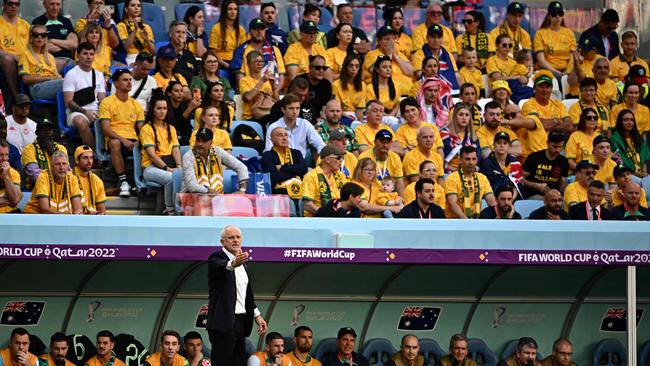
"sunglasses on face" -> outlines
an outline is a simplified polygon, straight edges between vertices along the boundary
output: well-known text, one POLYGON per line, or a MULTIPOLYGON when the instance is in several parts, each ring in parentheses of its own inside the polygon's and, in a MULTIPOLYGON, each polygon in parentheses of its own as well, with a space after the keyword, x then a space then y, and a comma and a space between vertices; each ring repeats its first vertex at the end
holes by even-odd
POLYGON ((505 43, 500 45, 502 46, 501 47, 505 48, 510 49, 514 46, 513 45, 512 43, 505 43))
POLYGON ((31 34, 32 38, 47 38, 47 32, 32 32, 31 34))
POLYGON ((325 66, 312 66, 314 70, 319 71, 327 71, 328 67, 328 66, 323 65, 325 66))
POLYGON ((474 23, 477 20, 473 19, 463 19, 462 21, 463 25, 464 23, 465 25, 474 23))
POLYGON ((5 2, 5 6, 8 7, 18 7, 20 6, 20 2, 5 2))
POLYGON ((596 121, 598 120, 598 116, 590 115, 589 115, 585 117, 585 120, 588 121, 596 121))
POLYGON ((435 16, 441 16, 444 14, 440 11, 432 11, 428 13, 432 15, 435 16))
POLYGON ((553 11, 548 14, 552 17, 562 17, 564 16, 564 12, 562 11, 553 11))

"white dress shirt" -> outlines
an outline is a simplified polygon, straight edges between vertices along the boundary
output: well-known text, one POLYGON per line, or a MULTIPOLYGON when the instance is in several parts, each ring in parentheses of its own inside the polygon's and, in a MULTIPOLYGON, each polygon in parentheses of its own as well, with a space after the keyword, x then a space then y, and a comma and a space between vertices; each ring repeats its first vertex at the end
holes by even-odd
POLYGON ((599 205, 595 207, 592 207, 588 201, 586 202, 587 216, 589 221, 593 221, 594 220, 598 221, 600 219, 601 211, 601 206, 599 205), (592 209, 596 209, 597 210, 597 214, 598 216, 594 218, 593 216, 592 209))
POLYGON ((297 118, 295 126, 291 130, 287 125, 283 117, 268 126, 266 134, 265 151, 270 151, 273 147, 271 139, 271 132, 277 127, 283 127, 288 130, 289 138, 289 147, 300 151, 305 159, 307 155, 307 144, 315 148, 316 152, 320 153, 321 149, 326 145, 311 123, 305 119, 297 118))
MULTIPOLYGON (((230 259, 228 263, 226 268, 230 271, 234 271, 235 275, 236 287, 236 293, 235 314, 245 314, 246 312, 245 306, 246 300, 246 291, 248 284, 249 280, 245 269, 243 265, 235 267, 232 266, 235 256, 233 255, 224 248, 222 248, 223 251, 227 256, 230 259)), ((257 306, 254 310, 254 318, 261 314, 257 306)))

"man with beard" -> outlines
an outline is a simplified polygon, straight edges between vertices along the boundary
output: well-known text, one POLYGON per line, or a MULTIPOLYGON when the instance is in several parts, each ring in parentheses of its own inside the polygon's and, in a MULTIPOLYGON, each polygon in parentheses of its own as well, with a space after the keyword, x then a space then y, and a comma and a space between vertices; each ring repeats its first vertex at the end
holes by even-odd
POLYGON ((323 366, 342 366, 355 364, 358 366, 369 366, 369 362, 367 358, 361 354, 354 352, 356 337, 356 333, 352 327, 345 327, 340 329, 339 330, 337 336, 337 351, 326 353, 323 357, 323 366))
POLYGON ((52 154, 51 163, 49 169, 42 170, 36 180, 31 198, 24 211, 25 213, 40 214, 82 214, 82 207, 80 199, 81 195, 77 179, 70 171, 68 156, 61 151, 56 151, 52 154))
POLYGON ((420 178, 415 184, 415 189, 416 199, 407 205, 397 214, 397 218, 421 218, 419 219, 445 218, 445 213, 440 206, 435 204, 435 183, 432 179, 426 178, 420 178))
POLYGON ((33 144, 26 145, 23 151, 21 159, 23 168, 28 181, 26 184, 30 188, 43 169, 49 169, 51 162, 51 157, 55 151, 62 151, 67 157, 67 151, 65 146, 57 144, 54 140, 55 130, 54 125, 46 121, 39 123, 36 129, 36 139, 33 144))
POLYGON ((84 214, 106 214, 106 209, 105 207, 106 197, 103 180, 91 171, 93 163, 93 151, 88 145, 81 145, 74 151, 74 160, 75 164, 74 173, 78 181, 81 192, 81 202, 84 214))
MULTIPOLYGON (((569 217, 562 207, 563 200, 562 195, 557 189, 550 189, 545 192, 544 199, 544 206, 531 212, 528 219, 535 220, 569 220, 569 217)), ((522 362, 519 366, 527 364, 522 362)), ((516 366, 518 365, 512 365, 508 364, 508 366, 516 366)), ((497 365, 500 366, 506 366, 504 365, 497 365)))
POLYGON ((458 170, 450 174, 446 180, 445 185, 445 190, 447 199, 446 212, 447 217, 458 218, 479 218, 481 207, 481 202, 484 198, 489 207, 496 205, 496 201, 493 192, 492 188, 486 176, 479 172, 477 168, 478 153, 473 146, 463 146, 460 151, 460 156, 461 162, 458 170))
POLYGON ((468 356, 468 342, 467 337, 463 334, 456 334, 451 337, 449 347, 449 354, 441 358, 436 364, 436 366, 450 366, 454 365, 463 366, 476 366, 476 362, 468 356))
POLYGON ((179 333, 173 330, 165 330, 162 334, 161 345, 161 351, 151 354, 145 361, 145 366, 189 366, 189 363, 186 358, 178 354, 180 347, 181 338, 179 333))
POLYGON ((564 145, 564 133, 555 130, 548 133, 547 148, 530 154, 526 159, 522 167, 524 191, 522 192, 525 198, 530 199, 539 199, 550 189, 555 189, 563 193, 566 186, 566 179, 568 175, 569 165, 567 158, 561 155, 564 145))
POLYGON ((290 359, 292 365, 315 366, 321 366, 321 362, 310 355, 310 353, 312 347, 313 333, 310 327, 304 326, 299 326, 294 331, 294 342, 296 346, 293 351, 285 355, 290 359))
POLYGON ((11 366, 9 365, 22 366, 34 366, 38 365, 38 361, 37 357, 29 352, 30 341, 29 338, 29 334, 27 330, 23 328, 16 328, 11 331, 9 347, 4 349, 0 350, 0 365, 4 365, 11 366))
POLYGON ((501 185, 495 192, 497 204, 492 207, 488 207, 482 210, 479 217, 481 219, 522 219, 521 215, 515 211, 513 204, 514 198, 515 197, 512 185, 501 185))
POLYGON ((641 192, 641 188, 639 184, 632 182, 627 183, 623 189, 624 203, 612 209, 612 213, 614 220, 635 221, 650 221, 650 210, 640 205, 641 192))
POLYGON ((419 340, 414 334, 406 334, 402 339, 399 351, 390 357, 389 361, 386 362, 385 366, 424 366, 424 357, 419 354, 420 347, 419 340))
POLYGON ((325 119, 315 126, 317 131, 326 144, 329 142, 330 134, 335 130, 341 130, 345 133, 346 141, 345 150, 354 154, 356 158, 359 154, 359 145, 356 139, 354 130, 341 122, 342 112, 341 103, 336 99, 330 99, 323 108, 324 108, 325 119))
POLYGON ((109 330, 103 330, 98 333, 96 339, 96 346, 97 354, 91 358, 86 362, 85 366, 126 366, 123 361, 116 358, 112 353, 115 345, 114 336, 109 330))
POLYGON ((265 339, 266 343, 265 351, 256 352, 249 357, 247 362, 247 366, 290 366, 291 362, 288 355, 283 354, 284 348, 284 339, 281 334, 275 332, 271 332, 267 334, 265 339))
POLYGON ((571 342, 566 338, 561 338, 556 340, 553 344, 553 354, 545 358, 542 362, 542 366, 576 366, 576 363, 572 361, 573 350, 573 346, 571 342))
POLYGON ((0 214, 15 212, 16 208, 22 197, 22 193, 20 189, 20 184, 21 180, 20 173, 16 170, 12 168, 9 162, 9 149, 11 145, 5 140, 0 137, 0 214))
POLYGON ((499 133, 505 133, 508 135, 509 145, 508 153, 517 156, 521 156, 521 146, 519 142, 517 134, 509 128, 504 127, 508 122, 502 118, 502 113, 500 105, 494 101, 490 101, 484 106, 483 125, 475 131, 479 140, 479 144, 482 147, 481 152, 483 159, 486 159, 494 149, 495 136, 499 133))
POLYGON ((568 185, 565 190, 564 195, 565 209, 568 213, 570 207, 574 205, 587 200, 587 192, 590 185, 594 180, 595 172, 598 167, 586 160, 582 160, 576 165, 575 172, 575 181, 568 185))
POLYGON ((69 345, 66 336, 60 332, 55 332, 51 337, 50 348, 50 352, 39 357, 39 366, 74 366, 74 364, 66 359, 67 351, 68 353, 69 345))
MULTIPOLYGON (((498 362, 497 366, 540 366, 540 363, 536 361, 536 358, 538 346, 535 340, 530 337, 523 337, 519 339, 516 352, 512 355, 498 362)), ((561 194, 560 197, 560 206, 557 208, 561 210, 561 194)), ((559 192, 557 192, 558 196, 559 192)))
POLYGON ((210 365, 210 361, 209 357, 205 357, 202 351, 203 343, 201 335, 195 331, 189 331, 183 338, 184 342, 184 346, 185 356, 189 362, 190 366, 199 366, 199 363, 204 364, 210 365))

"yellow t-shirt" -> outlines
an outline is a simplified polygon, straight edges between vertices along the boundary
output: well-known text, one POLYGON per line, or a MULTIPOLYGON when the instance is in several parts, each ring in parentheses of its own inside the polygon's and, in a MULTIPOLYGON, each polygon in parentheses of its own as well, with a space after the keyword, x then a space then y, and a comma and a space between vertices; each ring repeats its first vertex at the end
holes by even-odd
POLYGON ((390 176, 395 179, 403 178, 403 168, 401 160, 399 156, 395 153, 391 151, 388 152, 387 159, 383 161, 378 161, 374 153, 374 150, 370 149, 359 155, 358 159, 369 158, 376 162, 376 167, 377 179, 380 180, 387 176, 390 176))
MULTIPOLYGON (((436 183, 434 186, 434 203, 439 206, 444 210, 446 209, 446 197, 444 188, 439 184, 436 183)), ((415 184, 418 182, 412 182, 405 188, 403 202, 404 200, 404 205, 408 205, 416 199, 415 188, 415 184)))
POLYGON ((360 91, 356 91, 353 85, 349 85, 347 89, 344 90, 340 79, 336 79, 332 84, 332 89, 334 97, 341 103, 343 111, 355 112, 358 109, 364 109, 367 101, 367 85, 362 82, 361 85, 362 87, 360 91))
POLYGON ((565 188, 564 195, 564 205, 565 211, 569 212, 568 211, 570 205, 586 201, 588 192, 587 193, 588 188, 583 187, 578 181, 571 183, 565 188))
MULTIPOLYGON (((118 22, 117 27, 118 35, 120 39, 123 42, 128 39, 130 34, 134 31, 135 27, 132 21, 125 21, 118 22), (127 22, 129 27, 130 31, 127 28, 127 22)), ((136 54, 140 52, 147 52, 146 45, 143 37, 139 34, 138 34, 134 40, 134 41, 130 48, 126 50, 127 54, 136 54), (140 43, 146 48, 142 49, 137 49, 135 40, 136 39, 140 41, 140 43)), ((155 44, 154 36, 151 28, 148 24, 144 23, 144 31, 147 33, 149 41, 154 42, 155 44)))
POLYGON ((544 28, 537 30, 534 39, 534 52, 544 52, 546 61, 557 70, 567 72, 571 72, 571 51, 576 50, 576 40, 575 35, 572 30, 566 27, 562 27, 557 32, 548 28, 544 28))
POLYGON ((508 134, 510 138, 510 142, 518 141, 518 136, 512 129, 500 126, 493 130, 488 129, 485 124, 476 130, 476 136, 478 137, 481 148, 489 148, 490 150, 494 150, 494 139, 495 135, 499 132, 504 132, 508 134))
MULTIPOLYGON (((400 91, 401 95, 410 95, 412 84, 412 78, 404 74, 396 60, 391 61, 392 69, 392 76, 396 89, 400 91)), ((371 71, 378 57, 384 55, 378 48, 367 53, 363 65, 363 78, 371 90, 372 73, 371 71)), ((398 52, 398 57, 404 61, 408 62, 409 58, 398 52)))
POLYGON ((485 90, 483 83, 483 75, 479 69, 475 68, 474 71, 469 71, 464 65, 459 71, 459 75, 460 75, 464 83, 470 83, 475 86, 477 91, 480 96, 480 92, 485 90))
POLYGON ((618 94, 619 92, 615 82, 610 79, 606 79, 603 84, 599 83, 597 88, 596 99, 602 104, 609 107, 617 103, 618 99, 618 94))
MULTIPOLYGON (((600 134, 610 129, 609 115, 608 108, 604 107, 600 109, 597 108, 597 106, 593 106, 589 107, 592 108, 599 112, 599 118, 597 125, 596 132, 600 134), (603 114, 600 113, 600 110, 602 110, 603 114)), ((582 108, 579 103, 576 103, 569 108, 569 115, 575 127, 578 125, 580 117, 582 112, 582 108)), ((599 105, 602 106, 598 101, 595 102, 599 105)))
MULTIPOLYGON (((111 129, 122 138, 137 140, 138 136, 136 132, 136 123, 144 121, 144 111, 138 102, 134 99, 130 97, 125 101, 121 100, 114 94, 102 100, 99 107, 98 120, 109 120, 111 129)), ((108 137, 104 139, 108 142, 108 137)))
MULTIPOLYGON (((650 109, 642 104, 637 103, 637 109, 634 114, 637 127, 640 133, 644 133, 650 130, 650 109)), ((612 107, 609 117, 610 128, 614 128, 616 125, 616 121, 619 113, 624 109, 629 109, 625 103, 620 103, 612 107)))
MULTIPOLYGON (((492 193, 492 188, 487 178, 481 173, 476 173, 478 176, 478 187, 475 187, 474 180, 471 176, 465 177, 465 181, 469 194, 467 198, 469 201, 469 206, 474 212, 474 204, 476 203, 474 199, 474 192, 478 189, 480 198, 483 199, 487 194, 492 193)), ((464 210, 465 204, 464 202, 465 198, 463 192, 463 187, 461 181, 459 172, 455 171, 446 178, 445 187, 446 196, 453 195, 457 195, 457 203, 462 210, 464 210)), ((453 218, 456 216, 447 205, 445 215, 449 218, 453 218)))
POLYGON ((547 149, 547 134, 542 123, 538 117, 533 115, 525 117, 532 119, 535 124, 535 129, 531 130, 521 128, 517 130, 517 134, 522 147, 522 155, 520 160, 524 161, 527 156, 532 153, 537 151, 547 149))
MULTIPOLYGON (((194 112, 194 118, 195 122, 193 130, 198 130, 200 127, 200 117, 202 113, 203 109, 202 107, 197 107, 194 112)), ((228 106, 229 115, 229 119, 227 125, 228 130, 232 125, 233 119, 234 121, 235 112, 234 108, 232 106, 228 106)), ((219 123, 216 125, 219 126, 221 122, 221 116, 219 113, 219 123)))
POLYGON ((366 100, 379 100, 387 110, 392 110, 399 105, 401 99, 401 95, 399 86, 395 82, 395 97, 391 99, 389 90, 388 86, 384 87, 380 85, 378 89, 379 93, 379 96, 376 95, 372 84, 367 85, 366 92, 366 100))
MULTIPOLYGON (((613 175, 613 171, 617 164, 613 159, 607 159, 604 165, 599 167, 595 174, 594 179, 602 182, 605 184, 611 184, 615 183, 615 179, 613 175)), ((595 160, 592 155, 591 162, 595 164, 595 160)))
MULTIPOLYGON (((422 23, 417 26, 413 32, 411 37, 413 45, 413 52, 419 51, 426 42, 427 44, 427 35, 428 27, 426 23, 422 23)), ((450 28, 440 24, 443 30, 443 41, 442 46, 451 54, 458 53, 458 51, 453 33, 450 28)), ((421 62, 419 65, 415 64, 417 69, 421 66, 421 62)))
POLYGON ((110 67, 112 63, 112 49, 107 45, 103 45, 100 50, 100 51, 95 53, 95 58, 92 65, 93 68, 101 72, 105 75, 110 75, 110 67))
POLYGON ((48 53, 45 55, 34 55, 28 49, 19 57, 19 75, 28 75, 48 77, 53 77, 58 76, 58 73, 55 59, 52 55, 48 53), (45 57, 49 60, 49 66, 45 61, 45 57))
POLYGON ((390 127, 382 123, 375 129, 370 126, 366 123, 365 123, 355 128, 355 136, 360 146, 366 145, 370 149, 374 148, 375 134, 381 130, 386 130, 392 132, 390 127))
MULTIPOLYGON (((75 33, 80 33, 83 31, 87 24, 87 19, 85 18, 79 18, 75 24, 75 33)), ((108 39, 108 30, 102 27, 101 29, 103 46, 110 48, 109 42, 108 39)))
MULTIPOLYGON (((375 179, 371 184, 370 189, 366 185, 359 181, 352 181, 362 187, 364 191, 363 195, 361 196, 361 200, 364 200, 370 204, 379 205, 378 200, 379 196, 381 193, 381 183, 375 179)), ((371 214, 362 214, 362 218, 381 218, 383 214, 371 214)))
MULTIPOLYGON (((232 150, 232 143, 229 136, 228 132, 222 129, 216 128, 212 130, 213 134, 212 146, 217 146, 225 150, 232 150)), ((194 146, 196 137, 195 137, 198 130, 194 130, 191 135, 189 141, 189 146, 192 147, 194 146)))
POLYGON ((516 60, 509 56, 506 61, 495 55, 488 58, 486 65, 486 71, 488 76, 496 72, 500 73, 504 76, 527 76, 528 70, 526 66, 522 64, 517 63, 516 60))
MULTIPOLYGON (((258 82, 259 81, 249 76, 244 76, 239 82, 239 91, 241 95, 254 89, 258 82)), ((253 117, 252 110, 253 103, 243 101, 243 109, 242 118, 247 121, 253 117)), ((269 95, 273 94, 272 86, 268 80, 263 83, 260 89, 260 93, 265 93, 269 95)), ((258 93, 258 99, 262 95, 258 93)))
POLYGON ((594 132, 590 135, 578 130, 572 133, 569 138, 566 144, 565 150, 567 159, 575 159, 576 163, 577 163, 583 160, 591 160, 593 156, 593 140, 598 134, 594 132))
POLYGON ((225 61, 229 61, 232 60, 233 54, 236 48, 243 44, 247 39, 246 30, 240 25, 238 25, 239 29, 239 39, 237 39, 235 30, 230 28, 226 28, 226 42, 225 47, 222 47, 223 34, 222 36, 221 24, 217 23, 212 27, 209 38, 209 48, 214 49, 219 58, 225 61))
POLYGON ((398 129, 395 134, 395 139, 400 142, 403 147, 413 149, 417 147, 417 133, 419 128, 424 126, 428 126, 432 128, 434 132, 434 145, 432 149, 435 151, 436 149, 443 148, 443 144, 438 128, 434 125, 428 122, 421 122, 420 127, 412 127, 412 126, 407 123, 401 125, 398 129))
POLYGON ((347 52, 336 47, 333 47, 326 50, 328 56, 332 64, 328 65, 334 73, 340 73, 344 60, 347 55, 347 52))
POLYGON ((411 178, 419 175, 419 168, 422 162, 426 160, 432 161, 436 167, 437 176, 436 177, 436 182, 439 177, 444 173, 444 164, 443 160, 441 156, 438 152, 433 149, 430 151, 429 156, 425 156, 420 150, 416 148, 406 153, 402 162, 404 175, 408 178, 411 178))
POLYGON ((142 150, 142 167, 145 168, 152 164, 152 162, 146 150, 149 147, 154 147, 155 151, 155 155, 159 157, 164 156, 171 156, 174 147, 180 147, 177 136, 176 130, 173 126, 169 125, 169 134, 167 127, 155 126, 155 133, 154 129, 150 123, 146 123, 140 130, 139 139, 142 150))
MULTIPOLYGON (((357 157, 352 153, 346 150, 343 158, 340 170, 349 180, 352 176, 357 165, 358 161, 357 157)), ((316 163, 317 166, 320 165, 321 159, 319 157, 316 163)), ((284 164, 282 156, 280 156, 281 163, 284 164)))
POLYGON ((501 34, 507 33, 513 41, 515 49, 522 48, 520 49, 532 50, 531 42, 531 38, 528 32, 520 26, 513 31, 505 22, 500 26, 498 26, 492 29, 488 34, 488 48, 489 52, 496 52, 496 38, 501 34))
POLYGON ((536 115, 539 119, 548 119, 555 118, 562 119, 569 116, 565 106, 560 100, 550 99, 548 105, 541 105, 534 97, 525 102, 522 109, 522 115, 525 117, 532 115, 536 115))
MULTIPOLYGON (((12 183, 18 187, 19 189, 21 182, 20 173, 14 169, 10 167, 10 174, 12 183)), ((7 205, 7 206, 0 207, 0 214, 7 213, 11 212, 11 211, 15 210, 16 207, 7 205)), ((0 198, 6 198, 7 196, 5 187, 1 187, 3 188, 0 188, 0 198)))
MULTIPOLYGON (((324 193, 329 188, 331 199, 340 199, 340 189, 347 181, 347 179, 343 173, 339 171, 334 171, 328 178, 324 173, 321 167, 319 166, 310 171, 304 176, 302 184, 302 199, 305 200, 313 201, 316 206, 319 207, 328 202, 322 202, 321 197, 321 193, 324 193), (324 177, 326 182, 321 183, 319 180, 319 174, 324 177)), ((314 217, 312 213, 305 211, 304 214, 305 217, 314 217)))
POLYGON ((16 24, 9 24, 4 18, 0 16, 0 38, 2 42, 0 45, 0 49, 11 54, 19 56, 23 54, 26 50, 27 43, 28 45, 30 24, 22 18, 17 18, 16 24))
POLYGON ((625 76, 628 74, 630 66, 639 65, 643 66, 647 75, 650 70, 648 65, 646 61, 641 58, 637 56, 629 65, 622 54, 610 60, 610 77, 616 78, 620 81, 624 80, 625 76))
MULTIPOLYGON (((285 74, 286 72, 285 67, 285 63, 283 59, 282 53, 280 51, 277 47, 273 46, 273 51, 276 63, 276 69, 278 74, 285 74)), ((250 46, 244 48, 243 55, 243 59, 242 66, 239 72, 244 74, 245 76, 249 76, 249 71, 247 61, 246 63, 247 55, 251 52, 256 50, 250 46)))
MULTIPOLYGON (((22 153, 21 158, 21 163, 24 168, 29 164, 34 163, 38 163, 39 159, 37 159, 36 153, 36 149, 33 143, 25 146, 22 153)), ((51 159, 50 161, 51 156, 44 151, 45 156, 41 157, 40 161, 45 161, 44 165, 40 166, 41 169, 50 169, 51 159)), ((61 151, 67 155, 68 154, 67 150, 64 145, 55 143, 55 150, 61 151)))
POLYGON ((325 58, 325 65, 330 67, 333 63, 331 61, 327 52, 321 45, 313 44, 312 46, 311 55, 307 52, 300 42, 296 42, 289 46, 284 56, 284 63, 285 67, 292 66, 298 66, 298 70, 297 75, 309 72, 309 55, 314 56, 319 55, 325 58))
POLYGON ((77 168, 75 168, 75 175, 79 184, 81 196, 81 202, 84 213, 93 213, 97 211, 96 204, 106 202, 107 198, 106 197, 104 183, 96 174, 89 172, 88 177, 81 177, 81 176, 77 168))
POLYGON ((157 82, 157 86, 163 90, 165 90, 167 87, 170 81, 174 80, 179 82, 182 86, 186 87, 189 85, 188 84, 185 78, 180 74, 179 73, 173 74, 173 76, 169 78, 167 78, 160 73, 162 72, 158 72, 153 75, 154 80, 157 82))
MULTIPOLYGON (((145 365, 150 366, 164 366, 161 359, 161 352, 157 352, 150 355, 145 361, 145 365)), ((173 359, 171 365, 167 366, 189 366, 188 360, 184 357, 178 354, 176 354, 173 359)))
POLYGON ((50 175, 48 170, 42 170, 35 183, 31 198, 24 210, 25 213, 41 213, 37 199, 44 197, 49 199, 50 208, 55 210, 61 214, 70 214, 73 212, 72 199, 81 196, 77 178, 70 172, 68 172, 61 183, 50 184, 54 181, 50 179, 50 175))
POLYGON ((413 48, 413 42, 411 37, 407 34, 403 32, 402 32, 398 38, 395 43, 395 47, 397 50, 399 52, 407 57, 411 55, 413 48))

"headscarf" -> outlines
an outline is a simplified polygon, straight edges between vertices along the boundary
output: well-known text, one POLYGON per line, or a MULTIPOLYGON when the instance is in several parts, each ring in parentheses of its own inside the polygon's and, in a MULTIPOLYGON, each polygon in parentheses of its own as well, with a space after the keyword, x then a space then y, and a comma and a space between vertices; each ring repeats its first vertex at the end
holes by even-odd
POLYGON ((450 83, 442 78, 435 77, 431 77, 422 81, 421 86, 417 94, 417 100, 421 107, 420 111, 421 115, 421 119, 426 121, 426 104, 424 94, 424 90, 429 87, 437 85, 439 88, 438 97, 434 102, 432 106, 435 117, 435 122, 439 129, 448 125, 449 111, 454 106, 452 95, 452 87, 450 83))

